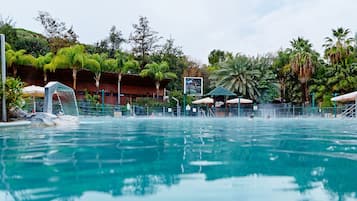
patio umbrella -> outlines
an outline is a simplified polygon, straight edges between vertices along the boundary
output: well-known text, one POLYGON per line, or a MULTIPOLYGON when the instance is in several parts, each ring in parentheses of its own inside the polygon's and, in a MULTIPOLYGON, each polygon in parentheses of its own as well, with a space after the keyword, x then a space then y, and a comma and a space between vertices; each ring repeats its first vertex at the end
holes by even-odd
POLYGON ((233 99, 227 100, 226 103, 231 104, 237 104, 238 102, 238 101, 242 104, 246 104, 253 103, 253 101, 249 99, 241 98, 235 98, 233 99))
POLYGON ((37 86, 33 85, 25 87, 24 87, 22 91, 24 96, 27 97, 32 97, 33 99, 33 111, 36 112, 36 103, 35 98, 38 97, 44 97, 45 91, 44 87, 37 86))
POLYGON ((332 98, 331 97, 331 101, 344 102, 349 102, 356 101, 357 104, 357 91, 356 91, 354 92, 353 92, 339 96, 332 98))
POLYGON ((205 98, 196 100, 191 103, 195 104, 213 104, 214 100, 212 98, 208 97, 205 98))

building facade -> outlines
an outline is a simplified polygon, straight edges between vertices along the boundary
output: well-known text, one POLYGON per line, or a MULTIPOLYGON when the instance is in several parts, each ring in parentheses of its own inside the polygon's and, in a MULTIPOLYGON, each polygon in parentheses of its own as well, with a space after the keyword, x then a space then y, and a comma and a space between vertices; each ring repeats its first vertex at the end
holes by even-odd
MULTIPOLYGON (((95 87, 94 73, 87 70, 80 70, 77 74, 77 86, 75 91, 78 100, 83 100, 86 91, 91 94, 97 94, 101 95, 104 94, 104 104, 118 104, 118 75, 113 73, 102 73, 99 88, 95 87)), ((148 77, 143 77, 133 74, 123 75, 121 82, 121 104, 132 103, 138 98, 143 97, 156 97, 157 91, 155 87, 155 81, 148 77)), ((17 76, 28 85, 32 85, 45 86, 44 79, 44 74, 42 70, 27 66, 19 66, 17 72, 17 76)), ((60 82, 70 87, 73 87, 72 69, 56 69, 56 72, 47 72, 47 82, 54 81, 60 82)), ((159 97, 159 101, 163 99, 165 88, 170 80, 166 79, 160 83, 160 88, 158 93, 159 97)), ((8 69, 10 74, 11 76, 12 69, 8 69)))

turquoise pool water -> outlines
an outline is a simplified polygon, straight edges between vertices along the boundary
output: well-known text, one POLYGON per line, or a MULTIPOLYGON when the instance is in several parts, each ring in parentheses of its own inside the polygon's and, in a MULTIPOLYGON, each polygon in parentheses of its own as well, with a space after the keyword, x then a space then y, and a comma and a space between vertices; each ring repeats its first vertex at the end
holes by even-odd
POLYGON ((9 128, 0 130, 0 201, 27 200, 43 201, 48 200, 62 201, 69 200, 73 201, 150 200, 220 200, 266 200, 283 201, 292 200, 301 201, 314 200, 318 201, 329 200, 357 200, 357 120, 316 119, 256 119, 252 120, 240 119, 135 119, 89 118, 82 120, 82 124, 77 127, 39 128, 9 128))

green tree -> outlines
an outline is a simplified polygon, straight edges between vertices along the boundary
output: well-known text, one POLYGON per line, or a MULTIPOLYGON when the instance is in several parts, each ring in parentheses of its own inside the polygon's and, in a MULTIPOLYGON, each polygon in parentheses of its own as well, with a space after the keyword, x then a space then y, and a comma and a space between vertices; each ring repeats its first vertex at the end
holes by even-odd
POLYGON ((17 68, 18 66, 29 65, 33 65, 35 61, 35 58, 31 55, 25 54, 26 52, 26 50, 20 50, 16 51, 11 49, 8 49, 5 54, 6 54, 6 61, 7 67, 12 68, 13 70, 13 76, 16 77, 17 75, 17 68))
POLYGON ((130 34, 129 41, 130 42, 132 46, 132 50, 133 54, 137 57, 137 59, 140 63, 141 69, 143 69, 147 63, 149 63, 148 59, 150 54, 158 47, 157 43, 161 38, 157 36, 157 32, 152 30, 152 28, 150 27, 148 19, 146 17, 140 16, 139 19, 139 23, 137 24, 133 24, 134 32, 130 34))
POLYGON ((222 86, 232 91, 237 92, 252 99, 256 100, 260 95, 258 87, 259 82, 258 78, 261 73, 258 69, 253 68, 252 62, 249 57, 242 55, 237 54, 234 58, 226 60, 226 61, 219 64, 220 68, 216 71, 210 76, 211 82, 214 86, 222 86))
POLYGON ((104 53, 100 54, 97 54, 89 55, 88 54, 85 60, 85 68, 89 69, 90 71, 94 73, 95 87, 96 85, 97 90, 99 90, 100 80, 101 76, 103 72, 108 72, 110 68, 110 64, 112 64, 114 60, 108 60, 108 55, 104 53))
POLYGON ((309 95, 308 94, 308 82, 311 78, 314 71, 315 66, 317 62, 318 54, 314 51, 312 50, 312 46, 310 42, 309 41, 304 39, 304 38, 299 37, 296 39, 294 39, 290 42, 292 47, 292 55, 291 53, 290 63, 292 71, 296 74, 301 84, 302 98, 302 103, 304 104, 309 101, 308 100, 309 95))
POLYGON ((290 59, 291 50, 289 49, 285 49, 287 50, 279 50, 277 53, 277 55, 274 60, 272 66, 274 72, 277 76, 277 79, 279 83, 280 89, 280 96, 282 100, 282 101, 287 100, 286 94, 286 90, 290 74, 291 74, 290 59))
POLYGON ((122 76, 125 74, 130 73, 136 71, 139 67, 139 63, 128 55, 126 55, 122 52, 118 52, 116 55, 116 59, 112 61, 109 62, 113 64, 109 64, 110 72, 115 73, 118 75, 118 85, 117 83, 118 91, 118 105, 120 105, 120 101, 121 101, 120 97, 121 91, 121 84, 122 76))
POLYGON ((43 11, 39 11, 36 20, 40 22, 43 27, 45 31, 46 36, 52 52, 57 53, 58 50, 64 47, 67 47, 76 43, 78 38, 78 35, 74 32, 73 27, 67 28, 65 23, 60 21, 59 20, 54 18, 47 12, 43 11))
POLYGON ((86 54, 85 53, 85 49, 83 45, 73 45, 75 46, 67 47, 63 48, 59 50, 52 63, 54 67, 68 68, 72 69, 73 85, 73 89, 76 90, 77 76, 78 71, 82 69, 84 67, 86 54))
POLYGON ((171 90, 172 89, 180 89, 182 88, 183 72, 189 65, 188 59, 187 58, 184 54, 181 47, 180 46, 176 46, 174 42, 176 42, 171 38, 166 40, 166 42, 162 45, 158 51, 151 55, 150 60, 153 62, 159 63, 164 61, 168 63, 169 67, 169 71, 173 72, 177 75, 177 79, 176 79, 172 82, 169 83, 167 88, 171 90))
POLYGON ((327 88, 331 90, 331 93, 337 92, 340 93, 344 93, 354 91, 357 85, 357 79, 356 56, 355 51, 353 46, 355 45, 355 40, 351 37, 349 37, 350 31, 349 29, 338 28, 338 29, 332 31, 332 37, 326 37, 326 42, 323 46, 325 47, 325 57, 329 63, 326 67, 326 72, 325 76, 328 77, 327 82, 327 88))
POLYGON ((212 66, 214 66, 220 63, 220 62, 224 62, 226 59, 231 58, 233 57, 232 53, 226 52, 221 50, 217 50, 215 49, 211 51, 208 57, 209 64, 212 66))
POLYGON ((163 79, 174 79, 178 77, 173 73, 168 71, 169 69, 167 62, 155 63, 156 62, 148 64, 147 64, 144 69, 140 72, 140 76, 145 77, 150 77, 154 79, 155 81, 155 86, 157 91, 156 95, 158 100, 159 97, 159 93, 160 83, 163 79))
POLYGON ((0 16, 0 34, 4 34, 6 36, 6 40, 8 44, 14 45, 15 43, 18 39, 17 33, 15 27, 14 29, 15 23, 11 18, 8 17, 6 18, 5 19, 0 16))
POLYGON ((354 38, 347 36, 351 33, 349 29, 339 28, 336 29, 332 29, 332 33, 333 37, 326 37, 325 40, 325 44, 322 46, 325 47, 325 56, 332 65, 340 64, 344 66, 348 65, 351 61, 353 54, 353 48, 354 38))
POLYGON ((54 71, 51 67, 51 65, 50 64, 53 58, 53 54, 54 53, 50 52, 45 55, 40 55, 40 56, 36 58, 34 65, 37 68, 43 70, 44 84, 46 84, 48 80, 47 79, 47 70, 54 71))
POLYGON ((23 98, 22 92, 24 85, 24 83, 18 78, 11 77, 7 77, 6 79, 5 86, 5 91, 2 89, 2 85, 0 85, 0 95, 2 98, 2 94, 4 91, 6 95, 6 109, 9 111, 15 108, 21 108, 24 106, 25 102, 23 98))
POLYGON ((277 79, 276 80, 277 77, 273 70, 272 66, 273 62, 273 56, 269 54, 265 55, 251 58, 250 59, 252 63, 252 69, 256 69, 261 73, 257 75, 258 85, 257 89, 258 88, 260 96, 258 97, 258 101, 262 103, 271 102, 275 99, 279 97, 279 85, 277 79))
POLYGON ((125 40, 121 31, 116 29, 116 26, 113 25, 110 30, 108 40, 110 46, 109 57, 111 57, 111 58, 115 56, 115 52, 119 50, 120 50, 120 48, 121 44, 125 42, 125 40))
POLYGON ((20 28, 16 29, 17 36, 17 40, 13 42, 13 48, 16 49, 25 49, 27 53, 33 55, 34 57, 38 57, 40 55, 44 55, 50 51, 50 48, 46 38, 40 34, 29 31, 24 29, 18 29, 20 28))

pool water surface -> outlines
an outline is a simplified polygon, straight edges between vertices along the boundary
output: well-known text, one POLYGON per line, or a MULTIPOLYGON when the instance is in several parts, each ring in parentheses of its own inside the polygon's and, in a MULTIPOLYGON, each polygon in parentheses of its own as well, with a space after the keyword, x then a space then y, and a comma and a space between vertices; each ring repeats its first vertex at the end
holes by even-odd
POLYGON ((317 119, 265 119, 209 118, 205 119, 191 118, 135 118, 117 119, 105 117, 82 118, 79 126, 41 128, 37 127, 7 128, 0 128, 0 201, 32 200, 37 201, 53 200, 58 201, 72 200, 76 201, 149 200, 220 200, 266 200, 283 201, 290 200, 303 201, 314 200, 318 201, 329 200, 357 200, 357 120, 317 119))

